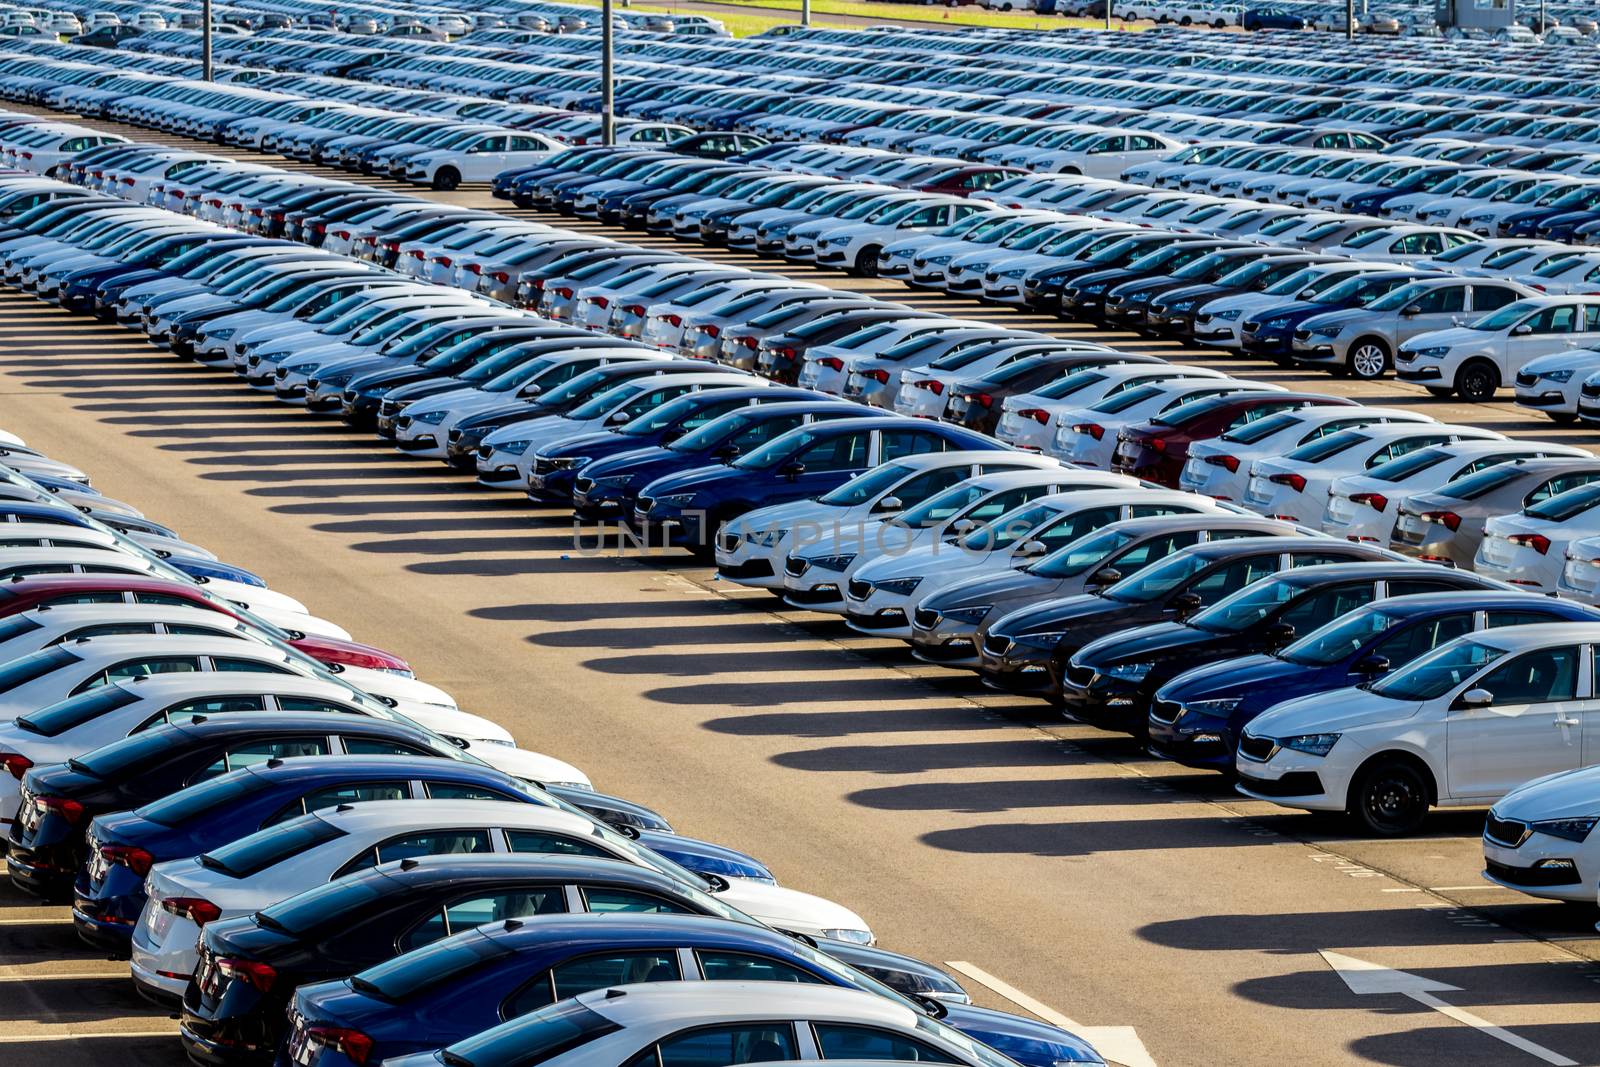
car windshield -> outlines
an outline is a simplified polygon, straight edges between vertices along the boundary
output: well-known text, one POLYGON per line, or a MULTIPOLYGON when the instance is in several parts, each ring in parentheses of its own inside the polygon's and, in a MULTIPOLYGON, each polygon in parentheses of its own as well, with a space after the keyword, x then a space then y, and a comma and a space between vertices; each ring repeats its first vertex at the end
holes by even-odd
POLYGON ((1046 578, 1066 578, 1081 574, 1100 563, 1137 537, 1132 531, 1108 529, 1081 538, 1026 568, 1027 573, 1046 578))
POLYGON ((1531 301, 1515 301, 1467 324, 1467 328, 1477 331, 1496 332, 1509 329, 1535 310, 1538 306, 1531 301))
POLYGON ((621 1028, 572 998, 512 1020, 447 1047, 440 1054, 443 1063, 449 1067, 528 1067, 570 1052, 621 1028))
POLYGON ((967 534, 959 543, 964 550, 975 552, 986 552, 1007 547, 1021 540, 1041 525, 1061 514, 1061 509, 1041 503, 1021 507, 1001 516, 991 525, 983 525, 967 534))
POLYGON ((39 735, 54 737, 134 702, 139 697, 119 686, 114 685, 100 687, 56 703, 17 719, 16 726, 39 735))
POLYGON ((1403 620, 1403 616, 1393 615, 1373 607, 1353 612, 1333 621, 1281 650, 1277 655, 1287 662, 1311 666, 1329 666, 1339 662, 1360 650, 1370 640, 1403 620))
POLYGON ((1179 552, 1133 576, 1127 577, 1106 589, 1101 595, 1114 600, 1129 603, 1146 603, 1156 600, 1184 584, 1208 568, 1213 561, 1197 553, 1179 552))
POLYGON ((1524 513, 1529 517, 1559 522, 1572 518, 1595 507, 1600 501, 1600 483, 1590 483, 1559 494, 1527 508, 1524 513))
POLYGON ((892 463, 877 467, 847 482, 821 497, 818 503, 846 507, 864 504, 877 498, 912 473, 914 469, 906 465, 892 463))
POLYGON ((137 816, 168 826, 179 826, 193 819, 224 807, 233 808, 246 798, 269 788, 272 783, 246 769, 242 769, 180 790, 136 810, 137 816))
POLYGON ((1409 666, 1373 684, 1370 691, 1384 697, 1406 701, 1430 700, 1442 696, 1506 654, 1502 649, 1470 639, 1458 639, 1421 658, 1409 666))
POLYGON ((1254 583, 1230 595, 1191 618, 1188 623, 1195 628, 1214 633, 1239 633, 1265 618, 1280 606, 1287 603, 1303 590, 1302 585, 1279 578, 1268 578, 1254 583))

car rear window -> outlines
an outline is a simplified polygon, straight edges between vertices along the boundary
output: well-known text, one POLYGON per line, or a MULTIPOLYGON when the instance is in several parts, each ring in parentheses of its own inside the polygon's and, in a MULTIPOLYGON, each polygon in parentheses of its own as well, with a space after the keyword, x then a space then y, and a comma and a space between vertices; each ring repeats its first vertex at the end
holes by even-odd
POLYGON ((173 748, 182 739, 182 733, 171 727, 161 727, 114 742, 68 762, 73 769, 99 778, 109 778, 139 764, 149 764, 173 748))
POLYGON ((1473 500, 1515 480, 1523 474, 1524 468, 1514 463, 1508 463, 1487 468, 1457 480, 1436 491, 1441 495, 1458 500, 1473 500))
POLYGON ((1233 402, 1237 399, 1230 395, 1206 397, 1185 403, 1152 419, 1152 424, 1181 427, 1233 402))
POLYGON ((17 615, 0 622, 0 643, 8 642, 23 635, 43 628, 41 624, 25 615, 17 615))
POLYGON ((33 733, 54 737, 117 709, 132 703, 138 699, 135 695, 117 686, 100 688, 63 700, 16 720, 18 726, 33 733))
POLYGON ((81 657, 61 647, 53 647, 17 659, 0 668, 0 693, 8 692, 28 683, 64 666, 81 661, 81 657))
POLYGON ((169 826, 179 826, 194 818, 223 807, 236 805, 245 799, 267 789, 270 783, 247 771, 243 771, 218 777, 186 788, 137 809, 136 815, 169 826))
MULTIPOLYGON (((275 904, 258 913, 258 921, 270 928, 297 935, 316 929, 334 919, 342 917, 349 922, 360 914, 363 907, 380 898, 389 878, 372 870, 365 873, 340 879, 313 888, 275 904)), ((329 825, 317 820, 323 826, 329 825)))
POLYGON ((459 935, 442 940, 371 968, 351 978, 350 986, 358 992, 398 1003, 430 990, 461 979, 486 964, 511 955, 511 950, 493 939, 476 930, 469 930, 459 935))
POLYGON ((566 1000, 527 1015, 462 1041, 444 1050, 441 1058, 446 1065, 469 1065, 473 1067, 524 1067, 545 1062, 620 1029, 618 1025, 574 1000, 566 1000))
POLYGON ((223 872, 237 878, 253 875, 290 857, 346 835, 345 831, 314 815, 308 815, 250 835, 200 857, 201 864, 209 869, 223 872))

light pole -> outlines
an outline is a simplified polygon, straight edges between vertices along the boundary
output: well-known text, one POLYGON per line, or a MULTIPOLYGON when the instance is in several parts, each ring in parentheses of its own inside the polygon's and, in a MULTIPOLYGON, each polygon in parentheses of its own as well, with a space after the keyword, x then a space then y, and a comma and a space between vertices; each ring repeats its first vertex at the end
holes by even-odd
POLYGON ((1113 0, 1105 0, 1105 30, 1112 30, 1113 0))
POLYGON ((602 0, 602 103, 601 107, 602 129, 602 144, 609 146, 615 144, 614 117, 613 113, 614 105, 613 64, 614 50, 613 0, 602 0))
POLYGON ((202 79, 209 82, 213 80, 212 54, 212 7, 211 0, 202 0, 202 79))
POLYGON ((1354 0, 1346 0, 1346 14, 1347 18, 1346 27, 1346 34, 1347 40, 1353 40, 1355 33, 1355 25, 1354 0))
POLYGON ((811 25, 811 9, 810 0, 802 0, 801 7, 801 20, 800 25, 804 28, 809 28, 811 25))

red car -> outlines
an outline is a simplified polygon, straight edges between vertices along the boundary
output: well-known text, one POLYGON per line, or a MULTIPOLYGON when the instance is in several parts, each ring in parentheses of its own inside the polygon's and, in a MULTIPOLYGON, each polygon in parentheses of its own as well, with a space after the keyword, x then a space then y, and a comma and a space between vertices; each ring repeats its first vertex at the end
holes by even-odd
MULTIPOLYGON (((225 601, 208 595, 198 587, 175 580, 119 574, 71 574, 18 578, 0 585, 0 618, 49 605, 99 603, 148 603, 202 608, 217 611, 237 619, 244 618, 225 601)), ((326 665, 340 664, 412 675, 408 662, 384 650, 363 644, 291 631, 277 634, 286 644, 326 665)))
POLYGON ((952 165, 933 168, 930 172, 917 175, 912 180, 887 183, 903 188, 926 192, 963 197, 989 189, 1007 180, 1031 173, 1019 168, 984 164, 952 165))
POLYGON ((1210 396, 1184 404, 1147 422, 1120 431, 1111 463, 1111 469, 1176 490, 1192 442, 1213 439, 1231 430, 1279 412, 1317 405, 1352 406, 1355 401, 1323 394, 1263 391, 1210 396))

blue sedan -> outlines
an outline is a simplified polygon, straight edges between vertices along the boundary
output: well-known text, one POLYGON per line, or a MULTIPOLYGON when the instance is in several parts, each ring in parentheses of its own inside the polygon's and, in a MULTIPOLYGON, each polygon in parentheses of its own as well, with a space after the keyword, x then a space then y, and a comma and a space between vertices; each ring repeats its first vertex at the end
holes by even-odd
POLYGON ((1463 634, 1490 627, 1561 621, 1600 622, 1600 612, 1577 604, 1520 592, 1458 590, 1383 599, 1347 614, 1271 655, 1252 655, 1210 664, 1181 674, 1157 690, 1149 712, 1149 743, 1153 753, 1189 766, 1232 772, 1236 744, 1245 726, 1274 705, 1295 698, 1369 682, 1463 634))
MULTIPOLYGON (((477 927, 363 971, 350 979, 300 986, 289 1014, 293 1028, 280 1063, 308 1067, 348 1067, 447 1045, 559 1000, 609 985, 645 981, 719 980, 821 983, 873 991, 904 1002, 906 998, 859 971, 785 934, 728 920, 680 915, 581 915, 513 919, 477 927)), ((1054 1067, 1061 1063, 1104 1063, 1090 1045, 1058 1027, 968 1005, 910 1002, 1030 1067, 1054 1067)))

